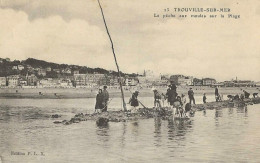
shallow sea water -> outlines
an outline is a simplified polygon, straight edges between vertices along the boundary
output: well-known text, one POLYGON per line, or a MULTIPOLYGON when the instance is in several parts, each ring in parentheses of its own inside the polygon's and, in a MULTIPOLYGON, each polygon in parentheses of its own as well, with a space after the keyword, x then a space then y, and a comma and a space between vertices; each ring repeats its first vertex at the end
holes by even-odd
MULTIPOLYGON (((0 99, 0 155, 3 162, 16 162, 20 163, 27 162, 61 163, 66 162, 177 162, 260 162, 260 105, 250 105, 246 108, 231 108, 208 110, 205 112, 196 112, 195 116, 188 121, 172 120, 162 120, 159 118, 116 123, 110 122, 108 126, 103 128, 96 126, 96 123, 92 121, 81 122, 76 124, 68 125, 54 124, 53 121, 60 120, 69 119, 77 113, 86 112, 91 113, 95 102, 94 99, 39 99, 35 100, 31 99, 0 99), (55 119, 49 118, 51 114, 62 114, 61 118, 55 119), (25 155, 11 155, 11 151, 25 153, 25 155), (44 156, 40 155, 42 151, 44 156)), ((120 103, 120 99, 113 99, 110 105, 114 110, 119 109, 120 103)), ((152 97, 139 99, 146 105, 152 103, 152 97)))

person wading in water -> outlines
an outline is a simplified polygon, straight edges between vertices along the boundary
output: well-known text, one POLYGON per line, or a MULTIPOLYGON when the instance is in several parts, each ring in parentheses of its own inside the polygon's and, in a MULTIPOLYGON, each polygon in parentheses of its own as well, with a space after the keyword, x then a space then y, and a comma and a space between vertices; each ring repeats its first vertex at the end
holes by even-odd
POLYGON ((168 99, 168 103, 169 102, 172 109, 173 115, 175 114, 174 103, 176 100, 177 95, 178 95, 176 91, 177 88, 175 84, 172 82, 170 86, 169 84, 169 89, 168 89, 166 94, 168 99))
POLYGON ((161 96, 157 90, 155 89, 153 90, 154 94, 154 107, 156 108, 160 107, 158 108, 161 108, 161 96))
POLYGON ((206 102, 207 96, 206 98, 206 93, 204 93, 203 97, 203 101, 204 105, 206 102))
POLYGON ((139 106, 139 102, 137 98, 138 98, 138 96, 139 92, 137 91, 135 91, 132 95, 132 96, 129 101, 129 103, 131 106, 131 112, 133 113, 137 112, 137 107, 139 106))
POLYGON ((104 107, 104 110, 103 108, 102 112, 106 112, 107 110, 108 105, 107 107, 109 99, 109 94, 107 90, 107 86, 104 86, 103 89, 103 93, 102 91, 103 97, 102 105, 103 103, 104 107))
POLYGON ((191 87, 189 91, 188 90, 189 101, 190 99, 189 104, 190 102, 190 105, 192 100, 194 105, 195 104, 194 93, 191 87))
POLYGON ((103 100, 103 96, 102 89, 99 89, 98 93, 96 97, 96 99, 95 112, 99 112, 99 110, 102 111, 103 107, 104 109, 103 100))

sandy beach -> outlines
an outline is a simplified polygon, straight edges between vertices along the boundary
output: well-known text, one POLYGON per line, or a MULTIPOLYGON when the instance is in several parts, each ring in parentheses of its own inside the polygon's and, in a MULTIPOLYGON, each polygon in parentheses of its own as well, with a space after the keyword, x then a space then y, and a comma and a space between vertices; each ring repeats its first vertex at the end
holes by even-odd
MULTIPOLYGON (((43 99, 63 99, 84 98, 92 98, 96 97, 97 91, 97 89, 83 88, 1 88, 0 91, 0 98, 14 98, 43 99), (41 92, 41 95, 38 93, 41 92)), ((219 88, 219 93, 224 96, 231 94, 231 95, 242 94, 242 90, 245 90, 251 94, 257 92, 258 93, 260 92, 258 87, 222 87, 224 88, 219 88)), ((194 91, 195 95, 203 95, 203 93, 206 93, 206 95, 210 95, 214 94, 215 88, 207 87, 200 87, 196 86, 198 87, 192 87, 194 91)), ((153 96, 153 92, 150 88, 146 88, 144 89, 139 89, 140 94, 138 95, 141 97, 151 97, 153 96)), ((121 97, 121 93, 119 89, 109 89, 108 92, 109 90, 110 97, 114 98, 117 97, 121 97)), ((187 92, 190 87, 183 87, 179 86, 177 90, 178 94, 183 94, 187 96, 187 92)), ((130 91, 128 90, 124 90, 124 93, 126 97, 131 95, 130 91)), ((158 89, 160 93, 166 93, 166 88, 160 88, 158 89)), ((135 91, 137 89, 131 89, 131 92, 135 91)))

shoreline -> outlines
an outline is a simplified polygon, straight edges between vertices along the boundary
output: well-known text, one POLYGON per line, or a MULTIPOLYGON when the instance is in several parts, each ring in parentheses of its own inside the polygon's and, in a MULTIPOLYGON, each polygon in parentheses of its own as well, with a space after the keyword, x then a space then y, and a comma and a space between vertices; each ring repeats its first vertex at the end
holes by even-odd
MULTIPOLYGON (((92 89, 68 88, 62 89, 64 88, 25 88, 27 89, 21 88, 16 88, 18 89, 12 88, 1 88, 0 91, 0 99, 5 99, 3 98, 10 99, 65 99, 88 98, 95 98, 97 93, 97 89, 92 89), (40 91, 42 95, 39 94, 40 91)), ((223 88, 219 88, 219 90, 220 94, 226 97, 226 95, 234 95, 239 94, 239 95, 243 93, 241 89, 248 91, 251 95, 252 98, 252 93, 256 93, 255 92, 260 94, 260 90, 255 87, 245 87, 241 88, 235 87, 225 87, 223 88)), ((202 95, 206 92, 206 95, 214 95, 214 88, 206 87, 192 87, 194 91, 195 95, 202 95)), ((144 89, 139 89, 139 97, 151 97, 153 96, 153 92, 150 88, 146 88, 144 89)), ((109 94, 111 98, 121 97, 121 93, 119 89, 108 89, 109 94)), ((178 87, 177 92, 179 95, 184 94, 187 98, 187 93, 190 87, 178 87)), ((125 97, 130 97, 131 95, 130 91, 128 90, 124 90, 125 97)), ((166 94, 166 88, 158 88, 158 92, 166 94)), ((132 89, 131 92, 135 92, 135 89, 132 89)))

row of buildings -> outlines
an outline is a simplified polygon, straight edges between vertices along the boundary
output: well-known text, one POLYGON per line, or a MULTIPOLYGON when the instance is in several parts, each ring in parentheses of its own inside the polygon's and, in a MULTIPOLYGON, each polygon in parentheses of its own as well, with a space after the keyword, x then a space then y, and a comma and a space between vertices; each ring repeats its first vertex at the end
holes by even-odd
POLYGON ((111 75, 101 74, 95 73, 93 74, 74 74, 71 76, 66 76, 58 78, 45 78, 41 79, 37 78, 37 76, 33 74, 24 76, 20 75, 12 75, 5 77, 0 77, 0 87, 8 87, 12 88, 19 87, 40 87, 38 88, 45 87, 61 87, 65 88, 72 87, 86 87, 91 88, 103 85, 114 86, 119 86, 120 79, 122 84, 126 86, 135 86, 139 83, 137 78, 129 77, 127 76, 123 78, 119 79, 118 77, 111 75))
POLYGON ((174 82, 176 85, 187 86, 212 86, 218 83, 217 82, 215 79, 211 78, 204 78, 200 79, 192 77, 192 76, 177 75, 173 75, 169 76, 169 75, 167 76, 162 76, 162 78, 166 79, 167 81, 167 78, 170 82, 174 82))
MULTIPOLYGON (((110 74, 103 74, 97 73, 89 74, 91 73, 84 74, 80 74, 78 70, 71 71, 70 69, 64 69, 62 73, 66 73, 69 75, 56 78, 39 78, 34 74, 24 76, 20 75, 12 75, 5 77, 0 77, 0 87, 25 87, 61 87, 65 88, 76 87, 86 87, 91 88, 98 87, 102 85, 106 85, 110 86, 119 87, 119 80, 125 86, 138 86, 142 87, 167 86, 170 82, 174 82, 176 85, 185 86, 207 86, 230 87, 242 87, 240 86, 248 87, 259 86, 259 84, 252 81, 244 80, 246 81, 238 80, 234 80, 221 82, 217 83, 216 79, 210 78, 204 78, 200 79, 191 77, 193 76, 175 75, 161 75, 157 77, 153 75, 152 71, 144 71, 143 75, 138 75, 134 77, 125 76, 120 78, 114 75, 110 74)), ((37 73, 45 76, 46 72, 51 71, 55 71, 55 69, 42 68, 38 68, 37 73)), ((18 65, 14 67, 21 71, 22 67, 18 65)))
POLYGON ((211 78, 201 78, 203 79, 194 78, 191 76, 177 75, 173 75, 169 77, 169 80, 174 82, 174 83, 178 85, 189 86, 205 86, 222 87, 259 87, 260 85, 260 83, 259 82, 255 82, 250 80, 238 80, 237 78, 234 80, 221 82, 217 82, 215 79, 211 78))

